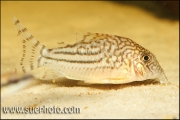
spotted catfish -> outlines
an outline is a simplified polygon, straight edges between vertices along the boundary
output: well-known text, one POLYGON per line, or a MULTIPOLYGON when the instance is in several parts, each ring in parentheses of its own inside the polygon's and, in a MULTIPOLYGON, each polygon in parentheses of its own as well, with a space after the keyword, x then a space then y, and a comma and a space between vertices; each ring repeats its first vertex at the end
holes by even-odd
POLYGON ((89 84, 118 84, 127 83, 135 81, 142 81, 148 79, 155 79, 163 83, 168 83, 168 82, 163 70, 159 64, 155 56, 148 50, 144 48, 132 40, 131 39, 115 35, 104 34, 96 33, 91 33, 83 34, 80 40, 74 44, 70 44, 63 47, 53 48, 55 49, 49 49, 43 45, 30 34, 27 29, 23 25, 17 18, 13 17, 13 21, 16 29, 17 29, 17 35, 21 43, 22 52, 21 56, 20 61, 16 70, 18 72, 29 73, 29 72, 33 73, 36 78, 44 80, 48 80, 57 79, 62 77, 74 80, 79 80, 89 84))

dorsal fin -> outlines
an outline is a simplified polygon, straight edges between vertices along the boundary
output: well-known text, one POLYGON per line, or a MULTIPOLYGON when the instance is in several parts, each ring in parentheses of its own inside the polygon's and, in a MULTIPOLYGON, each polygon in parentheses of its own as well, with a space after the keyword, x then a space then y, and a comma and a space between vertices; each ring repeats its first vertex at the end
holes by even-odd
POLYGON ((58 43, 58 47, 63 47, 67 46, 67 44, 63 42, 58 42, 57 45, 58 43))
POLYGON ((100 33, 94 33, 89 32, 85 33, 76 33, 77 38, 76 36, 77 39, 75 40, 78 42, 87 42, 100 40, 110 38, 114 38, 115 35, 112 35, 100 33))

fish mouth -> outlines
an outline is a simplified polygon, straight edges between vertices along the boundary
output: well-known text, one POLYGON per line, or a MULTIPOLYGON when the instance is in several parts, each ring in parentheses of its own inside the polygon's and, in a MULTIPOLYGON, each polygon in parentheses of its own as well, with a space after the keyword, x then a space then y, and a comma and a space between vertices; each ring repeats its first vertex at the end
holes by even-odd
POLYGON ((170 84, 170 83, 167 78, 164 72, 157 78, 161 84, 170 84))
POLYGON ((179 85, 169 82, 164 72, 162 74, 158 79, 161 84, 166 85, 173 85, 177 87, 179 90, 179 85))

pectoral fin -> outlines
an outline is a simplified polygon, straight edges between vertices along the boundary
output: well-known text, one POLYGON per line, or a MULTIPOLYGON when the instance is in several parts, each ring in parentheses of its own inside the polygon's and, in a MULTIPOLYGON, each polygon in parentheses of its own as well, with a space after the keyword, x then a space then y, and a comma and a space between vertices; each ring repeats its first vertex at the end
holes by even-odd
POLYGON ((93 84, 122 84, 131 82, 133 81, 126 77, 123 78, 108 78, 100 80, 89 80, 85 81, 81 82, 83 81, 78 82, 78 85, 82 85, 93 84))

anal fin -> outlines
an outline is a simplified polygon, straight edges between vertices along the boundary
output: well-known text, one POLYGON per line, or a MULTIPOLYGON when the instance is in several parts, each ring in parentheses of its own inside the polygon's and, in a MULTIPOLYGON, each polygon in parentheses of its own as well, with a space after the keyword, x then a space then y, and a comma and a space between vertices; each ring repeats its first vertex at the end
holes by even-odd
POLYGON ((36 79, 45 80, 49 80, 61 78, 64 78, 65 76, 59 72, 48 67, 44 66, 42 67, 40 67, 33 70, 31 72, 36 79))

